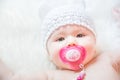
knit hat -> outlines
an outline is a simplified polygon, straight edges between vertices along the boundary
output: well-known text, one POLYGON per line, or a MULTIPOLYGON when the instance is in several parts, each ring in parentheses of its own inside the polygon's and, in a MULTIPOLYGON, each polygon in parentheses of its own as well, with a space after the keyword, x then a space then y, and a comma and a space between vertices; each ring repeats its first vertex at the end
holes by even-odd
POLYGON ((92 21, 89 16, 86 15, 84 7, 80 5, 64 5, 66 6, 61 6, 54 9, 49 12, 43 21, 42 28, 43 43, 46 48, 46 44, 48 39, 53 32, 61 26, 68 24, 74 24, 81 25, 86 28, 93 32, 95 35, 94 27, 92 21))

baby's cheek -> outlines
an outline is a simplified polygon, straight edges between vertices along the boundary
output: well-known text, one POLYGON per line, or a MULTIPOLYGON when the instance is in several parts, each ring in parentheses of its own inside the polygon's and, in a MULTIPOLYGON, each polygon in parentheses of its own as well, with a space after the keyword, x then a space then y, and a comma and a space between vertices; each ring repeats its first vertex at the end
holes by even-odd
POLYGON ((95 48, 89 47, 85 49, 87 50, 87 52, 85 62, 84 60, 84 64, 86 64, 90 62, 96 55, 96 51, 95 48))
POLYGON ((54 47, 56 49, 51 50, 51 52, 50 53, 52 54, 50 54, 52 62, 53 61, 56 65, 58 63, 59 59, 59 50, 57 46, 56 48, 54 47))

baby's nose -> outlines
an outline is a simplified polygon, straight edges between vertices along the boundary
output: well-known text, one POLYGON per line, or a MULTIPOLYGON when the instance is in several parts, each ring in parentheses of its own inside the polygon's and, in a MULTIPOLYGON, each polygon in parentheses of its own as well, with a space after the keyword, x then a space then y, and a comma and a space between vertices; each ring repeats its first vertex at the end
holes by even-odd
POLYGON ((71 36, 68 37, 67 46, 75 46, 76 44, 77 43, 75 38, 71 36))
POLYGON ((77 44, 73 43, 69 43, 68 46, 75 46, 77 44))

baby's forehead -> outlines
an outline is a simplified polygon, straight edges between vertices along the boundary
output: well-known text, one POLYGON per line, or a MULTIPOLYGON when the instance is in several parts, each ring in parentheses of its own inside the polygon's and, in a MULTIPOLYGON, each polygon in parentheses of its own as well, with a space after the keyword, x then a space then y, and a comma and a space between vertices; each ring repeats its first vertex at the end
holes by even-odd
POLYGON ((69 24, 61 26, 55 30, 55 32, 60 31, 72 30, 70 29, 74 30, 87 30, 86 27, 82 26, 83 25, 72 24, 69 24))
POLYGON ((56 36, 60 35, 73 34, 81 32, 82 33, 90 33, 90 30, 85 27, 81 25, 72 24, 69 24, 61 26, 52 32, 51 36, 55 36, 58 35, 56 36))

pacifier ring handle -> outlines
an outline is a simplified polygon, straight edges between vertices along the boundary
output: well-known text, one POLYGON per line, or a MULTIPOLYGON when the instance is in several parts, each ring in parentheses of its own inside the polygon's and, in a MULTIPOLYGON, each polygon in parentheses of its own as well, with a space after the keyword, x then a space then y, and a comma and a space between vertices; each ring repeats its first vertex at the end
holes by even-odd
POLYGON ((84 66, 85 65, 81 64, 79 66, 81 70, 84 70, 84 66))

